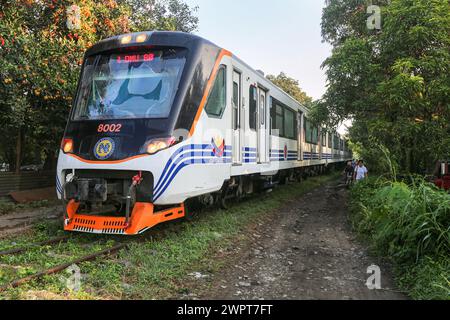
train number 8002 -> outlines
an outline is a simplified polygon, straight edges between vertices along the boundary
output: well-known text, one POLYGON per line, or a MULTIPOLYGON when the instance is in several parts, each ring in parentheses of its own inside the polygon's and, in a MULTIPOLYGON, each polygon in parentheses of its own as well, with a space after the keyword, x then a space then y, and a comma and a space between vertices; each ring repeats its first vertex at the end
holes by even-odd
POLYGON ((116 133, 121 131, 122 125, 123 124, 100 124, 97 131, 100 133, 103 132, 116 132, 116 133))

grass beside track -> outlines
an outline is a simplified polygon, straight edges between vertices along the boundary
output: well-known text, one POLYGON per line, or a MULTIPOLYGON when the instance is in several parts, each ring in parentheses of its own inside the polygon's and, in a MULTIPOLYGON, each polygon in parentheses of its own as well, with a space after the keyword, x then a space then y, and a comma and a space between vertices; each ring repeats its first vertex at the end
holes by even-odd
POLYGON ((400 288, 408 293, 413 299, 431 299, 450 300, 450 194, 438 189, 421 178, 414 178, 408 183, 387 180, 382 178, 371 178, 355 185, 351 190, 351 215, 354 228, 366 239, 373 250, 377 255, 385 257, 393 263, 397 282, 400 288))
MULTIPOLYGON (((7 256, 0 256, 0 286, 20 277, 26 276, 35 272, 111 246, 118 242, 129 242, 128 250, 122 251, 115 256, 82 263, 78 266, 82 274, 80 290, 74 291, 68 289, 66 279, 71 276, 64 272, 46 277, 0 293, 0 298, 7 299, 161 299, 172 298, 189 292, 184 283, 192 281, 191 272, 206 274, 218 271, 225 261, 215 258, 219 252, 236 244, 243 235, 246 228, 266 217, 285 204, 287 200, 298 197, 323 184, 336 179, 337 173, 324 176, 314 177, 300 183, 295 183, 276 188, 273 192, 256 195, 239 203, 232 204, 228 210, 214 209, 205 209, 191 221, 180 221, 161 225, 136 238, 113 237, 84 234, 73 234, 67 242, 33 249, 22 254, 7 256)), ((36 227, 31 234, 0 240, 0 251, 19 245, 33 243, 63 234, 60 225, 55 223, 42 223, 36 227)))

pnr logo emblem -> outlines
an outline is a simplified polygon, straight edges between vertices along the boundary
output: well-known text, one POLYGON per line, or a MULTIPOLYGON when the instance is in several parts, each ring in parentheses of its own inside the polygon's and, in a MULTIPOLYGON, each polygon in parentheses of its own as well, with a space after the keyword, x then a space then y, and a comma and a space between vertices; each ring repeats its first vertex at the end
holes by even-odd
POLYGON ((115 147, 115 141, 110 138, 103 138, 97 142, 94 148, 94 154, 97 159, 101 160, 105 160, 109 158, 110 158, 114 151, 115 147))
POLYGON ((212 145, 212 149, 214 156, 219 157, 219 158, 223 157, 225 149, 225 141, 224 139, 220 137, 215 137, 217 138, 212 138, 211 145, 212 145))

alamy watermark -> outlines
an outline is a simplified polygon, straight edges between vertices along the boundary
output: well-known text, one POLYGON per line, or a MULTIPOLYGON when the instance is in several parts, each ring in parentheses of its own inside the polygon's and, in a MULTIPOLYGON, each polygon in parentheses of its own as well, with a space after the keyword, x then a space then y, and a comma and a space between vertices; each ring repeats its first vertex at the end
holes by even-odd
POLYGON ((381 271, 379 266, 375 265, 372 265, 367 268, 367 274, 371 274, 370 275, 366 282, 366 285, 369 290, 380 290, 381 288, 381 271))
POLYGON ((72 5, 67 8, 66 12, 67 16, 66 25, 69 30, 77 30, 81 29, 81 10, 79 6, 75 5, 72 5))
POLYGON ((60 276, 60 281, 62 281, 70 291, 76 292, 80 291, 81 287, 81 281, 82 277, 79 266, 75 264, 74 264, 70 266, 64 271, 69 275, 67 276, 60 276))
POLYGON ((366 24, 368 29, 371 30, 381 30, 381 8, 377 5, 368 5, 366 13, 371 15, 367 18, 366 24))

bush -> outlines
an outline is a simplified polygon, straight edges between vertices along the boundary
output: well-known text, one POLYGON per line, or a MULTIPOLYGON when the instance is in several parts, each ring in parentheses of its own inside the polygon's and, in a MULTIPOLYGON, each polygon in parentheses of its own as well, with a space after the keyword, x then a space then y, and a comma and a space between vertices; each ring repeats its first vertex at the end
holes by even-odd
POLYGON ((408 291, 410 295, 413 299, 450 299, 450 281, 449 277, 450 267, 450 260, 448 256, 434 257, 427 257, 420 259, 420 262, 415 265, 411 268, 398 271, 399 275, 398 280, 400 287, 408 291))
POLYGON ((366 237, 378 254, 390 258, 400 273, 399 280, 401 285, 407 289, 413 297, 422 298, 441 298, 446 299, 450 298, 450 194, 438 189, 420 178, 413 178, 409 184, 402 182, 371 178, 356 184, 352 189, 351 194, 352 222, 355 229, 366 237), (425 274, 428 278, 433 277, 433 281, 422 281, 425 274))

